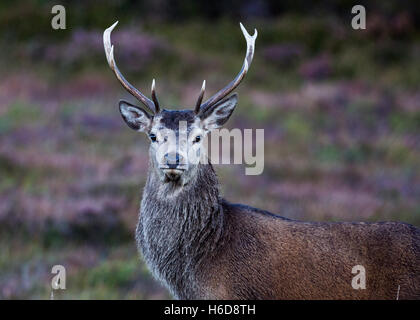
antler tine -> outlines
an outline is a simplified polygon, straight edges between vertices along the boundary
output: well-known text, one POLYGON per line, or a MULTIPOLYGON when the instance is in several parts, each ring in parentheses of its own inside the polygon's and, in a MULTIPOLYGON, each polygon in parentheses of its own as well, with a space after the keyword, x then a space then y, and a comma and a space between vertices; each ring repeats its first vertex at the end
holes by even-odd
POLYGON ((250 65, 251 65, 253 57, 255 50, 255 41, 257 37, 258 33, 256 29, 254 29, 254 33, 251 37, 247 31, 244 26, 240 22, 240 26, 247 43, 247 48, 246 53, 242 67, 240 71, 236 77, 224 88, 220 90, 210 98, 203 103, 200 108, 200 113, 202 113, 206 110, 211 106, 225 97, 235 89, 241 82, 244 77, 248 71, 250 65))
POLYGON ((111 33, 115 27, 118 23, 118 21, 104 31, 103 38, 104 47, 107 60, 110 67, 114 72, 115 75, 120 82, 127 91, 135 97, 153 112, 155 113, 159 112, 157 111, 154 102, 145 96, 138 90, 129 83, 124 77, 119 70, 116 64, 114 57, 114 47, 111 43, 111 38, 110 40, 111 33))
POLYGON ((152 98, 155 108, 155 112, 158 113, 159 113, 160 109, 159 103, 157 97, 155 89, 155 79, 153 79, 151 89, 152 98))
POLYGON ((203 80, 203 82, 198 99, 196 103, 195 109, 195 113, 198 114, 200 111, 201 104, 205 93, 206 80, 203 80))

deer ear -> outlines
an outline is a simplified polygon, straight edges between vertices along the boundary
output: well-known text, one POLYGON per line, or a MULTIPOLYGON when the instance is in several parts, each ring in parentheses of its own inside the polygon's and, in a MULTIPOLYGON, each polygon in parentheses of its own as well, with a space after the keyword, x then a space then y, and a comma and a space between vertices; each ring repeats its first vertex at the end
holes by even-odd
POLYGON ((146 131, 150 127, 151 121, 151 116, 143 109, 137 106, 131 104, 125 101, 121 100, 119 103, 120 112, 124 120, 129 127, 137 131, 146 131))
POLYGON ((213 130, 211 129, 219 128, 225 124, 228 120, 233 112, 237 104, 237 94, 234 94, 220 101, 213 106, 208 109, 201 117, 203 124, 204 128, 208 130, 213 130))

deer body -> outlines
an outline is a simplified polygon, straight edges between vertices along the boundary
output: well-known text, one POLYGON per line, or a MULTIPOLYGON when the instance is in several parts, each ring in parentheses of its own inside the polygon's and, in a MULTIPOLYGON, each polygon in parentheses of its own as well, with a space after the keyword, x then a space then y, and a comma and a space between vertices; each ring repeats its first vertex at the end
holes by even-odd
POLYGON ((274 214, 247 206, 230 203, 219 196, 217 177, 211 164, 201 160, 206 158, 202 140, 211 130, 224 126, 238 103, 236 94, 228 96, 239 84, 247 72, 253 57, 257 32, 251 37, 241 25, 247 44, 247 51, 241 71, 231 83, 203 103, 205 86, 204 82, 194 110, 171 111, 160 108, 155 91, 155 82, 152 83, 152 100, 147 98, 124 79, 116 65, 110 36, 115 24, 104 31, 104 46, 108 63, 122 85, 142 103, 146 106, 149 111, 121 100, 119 106, 121 115, 130 128, 148 134, 151 141, 149 152, 150 157, 148 178, 144 189, 136 235, 138 247, 154 276, 164 284, 176 298, 185 299, 420 299, 420 229, 404 223, 316 223, 293 221, 274 214), (366 273, 366 289, 354 289, 352 283, 354 266, 363 266, 366 273))
POLYGON ((164 283, 175 297, 181 299, 396 299, 399 285, 399 299, 420 299, 420 230, 405 223, 313 223, 293 221, 252 207, 232 204, 219 197, 216 176, 211 166, 202 166, 198 180, 173 197, 158 196, 159 182, 151 170, 144 190, 136 236, 139 248, 155 277, 164 283), (366 289, 355 290, 351 285, 354 276, 351 272, 355 264, 366 267, 367 282, 366 289))

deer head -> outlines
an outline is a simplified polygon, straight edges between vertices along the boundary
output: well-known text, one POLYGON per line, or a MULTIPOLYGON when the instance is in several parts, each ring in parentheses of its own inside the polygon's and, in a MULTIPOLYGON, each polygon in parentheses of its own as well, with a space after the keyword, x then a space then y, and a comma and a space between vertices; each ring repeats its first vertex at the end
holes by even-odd
POLYGON ((228 120, 237 104, 237 94, 228 95, 240 84, 246 74, 253 58, 257 33, 257 29, 251 37, 241 23, 240 26, 247 43, 246 55, 241 69, 237 76, 226 86, 203 103, 202 102, 205 92, 205 79, 203 83, 194 110, 171 110, 161 109, 157 98, 154 78, 151 87, 151 99, 148 98, 126 80, 117 67, 114 57, 114 47, 111 43, 110 36, 118 21, 104 31, 103 40, 107 60, 110 67, 124 88, 144 105, 146 109, 122 100, 119 103, 119 110, 124 120, 131 129, 148 134, 151 142, 149 154, 151 158, 152 167, 164 183, 174 183, 181 186, 185 184, 195 175, 199 161, 202 157, 203 138, 213 129, 223 126, 228 120))

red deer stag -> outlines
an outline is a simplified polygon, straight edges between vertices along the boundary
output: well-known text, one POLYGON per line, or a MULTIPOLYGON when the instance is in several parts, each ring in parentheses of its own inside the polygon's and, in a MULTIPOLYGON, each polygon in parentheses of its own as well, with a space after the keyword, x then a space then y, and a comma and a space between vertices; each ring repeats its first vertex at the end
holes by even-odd
POLYGON ((400 299, 420 299, 420 229, 408 224, 395 222, 366 223, 362 222, 324 223, 294 221, 266 211, 240 204, 233 204, 222 198, 218 189, 218 181, 211 163, 192 163, 187 156, 200 148, 204 137, 212 130, 225 124, 231 115, 237 103, 237 94, 228 95, 240 84, 248 70, 253 58, 257 31, 251 37, 240 24, 247 43, 246 55, 241 70, 234 80, 203 103, 205 81, 194 109, 178 111, 162 109, 157 98, 153 81, 150 100, 123 77, 116 64, 110 38, 116 23, 104 31, 104 48, 109 65, 124 88, 140 101, 147 109, 136 106, 124 101, 119 101, 119 109, 123 119, 131 129, 148 134, 150 140, 148 177, 144 190, 136 233, 138 247, 155 278, 159 280, 168 288, 175 298, 182 299, 397 299, 397 293, 400 299), (352 287, 353 269, 357 265, 362 265, 366 274, 366 288, 357 290, 352 287), (183 144, 166 139, 165 130, 175 133, 176 139, 180 135, 179 122, 185 122, 188 137, 183 144))

